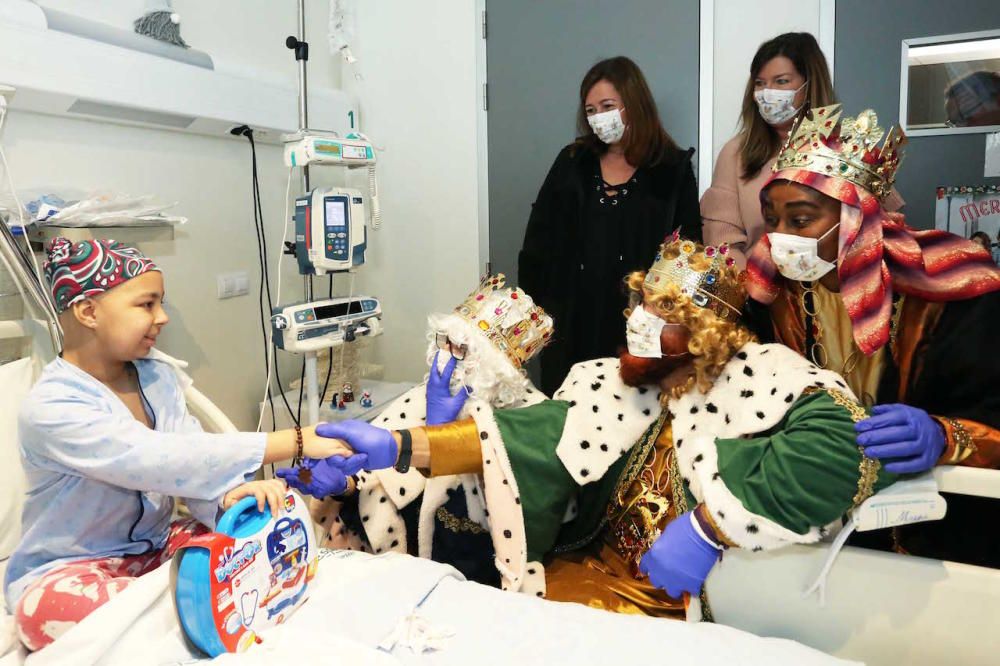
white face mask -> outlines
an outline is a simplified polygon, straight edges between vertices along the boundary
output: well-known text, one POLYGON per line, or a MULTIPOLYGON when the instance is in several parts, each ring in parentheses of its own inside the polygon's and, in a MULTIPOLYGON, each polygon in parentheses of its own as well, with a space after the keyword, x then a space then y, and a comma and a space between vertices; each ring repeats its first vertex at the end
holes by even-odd
POLYGON ((607 144, 613 144, 619 142, 622 138, 626 127, 622 119, 621 114, 619 109, 616 108, 609 111, 590 115, 587 119, 590 126, 601 141, 607 144))
POLYGON ((835 267, 835 262, 829 262, 820 258, 818 254, 818 243, 841 225, 838 223, 819 238, 809 238, 790 234, 776 233, 767 234, 771 245, 771 256, 780 273, 786 278, 796 281, 814 281, 820 279, 835 267))
POLYGON ((798 92, 804 88, 807 82, 804 82, 800 88, 795 90, 764 89, 755 91, 754 95, 761 117, 770 125, 781 125, 795 117, 802 107, 794 107, 794 99, 798 92))
POLYGON ((662 358, 660 336, 661 332, 666 325, 666 321, 649 312, 640 303, 633 310, 626 323, 626 335, 628 352, 634 356, 644 358, 662 358))

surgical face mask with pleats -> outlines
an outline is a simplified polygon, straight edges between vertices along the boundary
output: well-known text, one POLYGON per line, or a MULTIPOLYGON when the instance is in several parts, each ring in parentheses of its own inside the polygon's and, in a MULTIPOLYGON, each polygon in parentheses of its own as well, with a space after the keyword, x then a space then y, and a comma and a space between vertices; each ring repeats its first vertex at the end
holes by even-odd
POLYGON ((818 250, 818 242, 840 227, 840 222, 818 238, 809 238, 791 234, 777 233, 771 233, 767 234, 771 247, 771 256, 780 273, 786 278, 796 281, 814 281, 820 279, 835 267, 836 263, 827 261, 819 257, 818 250))
POLYGON ((773 89, 767 88, 755 91, 754 98, 761 116, 771 126, 782 125, 796 116, 802 107, 794 107, 794 100, 797 93, 805 87, 808 82, 804 82, 797 90, 791 90, 773 89))
POLYGON ((590 126, 601 141, 607 144, 613 144, 619 142, 622 138, 626 127, 622 119, 620 109, 615 108, 609 111, 595 114, 588 116, 587 119, 590 126))
POLYGON ((662 358, 660 335, 667 322, 648 311, 640 304, 635 306, 626 323, 626 337, 628 352, 634 356, 644 358, 662 358))

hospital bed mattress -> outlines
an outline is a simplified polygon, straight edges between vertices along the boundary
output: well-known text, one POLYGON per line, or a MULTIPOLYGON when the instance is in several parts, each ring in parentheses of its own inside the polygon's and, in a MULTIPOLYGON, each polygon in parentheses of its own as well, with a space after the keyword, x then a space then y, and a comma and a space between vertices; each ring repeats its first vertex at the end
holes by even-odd
MULTIPOLYGON (((464 581, 452 567, 395 553, 377 556, 348 551, 324 551, 309 601, 289 620, 265 634, 262 643, 243 655, 225 655, 215 660, 219 664, 311 663, 413 664, 445 666, 569 663, 579 666, 614 663, 647 663, 654 655, 657 663, 696 663, 700 666, 758 665, 832 666, 848 663, 789 640, 760 637, 729 627, 623 615, 511 593, 464 581), (377 648, 387 637, 415 621, 430 629, 423 635, 446 634, 440 650, 420 653, 398 643, 392 650, 377 648)), ((184 640, 177 622, 170 580, 170 566, 165 566, 141 578, 47 648, 30 656, 15 651, 0 659, 0 666, 45 666, 57 664, 181 664, 200 657, 184 640)))

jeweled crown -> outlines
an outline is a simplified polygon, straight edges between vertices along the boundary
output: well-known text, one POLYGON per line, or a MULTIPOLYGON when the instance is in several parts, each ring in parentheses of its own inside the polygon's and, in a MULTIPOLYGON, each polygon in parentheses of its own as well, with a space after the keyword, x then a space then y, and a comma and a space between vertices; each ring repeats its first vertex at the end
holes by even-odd
POLYGON ((848 117, 841 118, 843 105, 836 104, 809 110, 794 125, 772 168, 773 172, 789 169, 801 169, 824 175, 843 178, 865 189, 882 201, 891 191, 907 140, 906 136, 898 126, 894 126, 887 132, 879 126, 876 113, 870 109, 862 111, 856 118, 848 117))
POLYGON ((505 274, 483 276, 479 285, 454 312, 474 326, 517 367, 520 367, 551 340, 553 329, 553 319, 539 306, 535 305, 531 297, 520 289, 505 288, 505 274))
POLYGON ((710 310, 725 320, 736 321, 740 316, 747 297, 739 271, 727 245, 705 246, 680 238, 676 230, 663 244, 644 280, 644 287, 652 292, 662 291, 666 285, 675 285, 696 305, 710 310))

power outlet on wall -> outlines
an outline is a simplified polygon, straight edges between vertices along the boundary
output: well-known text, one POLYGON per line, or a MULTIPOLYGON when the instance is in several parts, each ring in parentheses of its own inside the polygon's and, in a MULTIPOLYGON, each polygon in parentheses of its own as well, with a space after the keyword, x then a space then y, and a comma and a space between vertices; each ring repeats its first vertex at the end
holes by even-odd
POLYGON ((237 272, 217 275, 217 297, 219 300, 249 294, 249 278, 246 271, 237 272))

